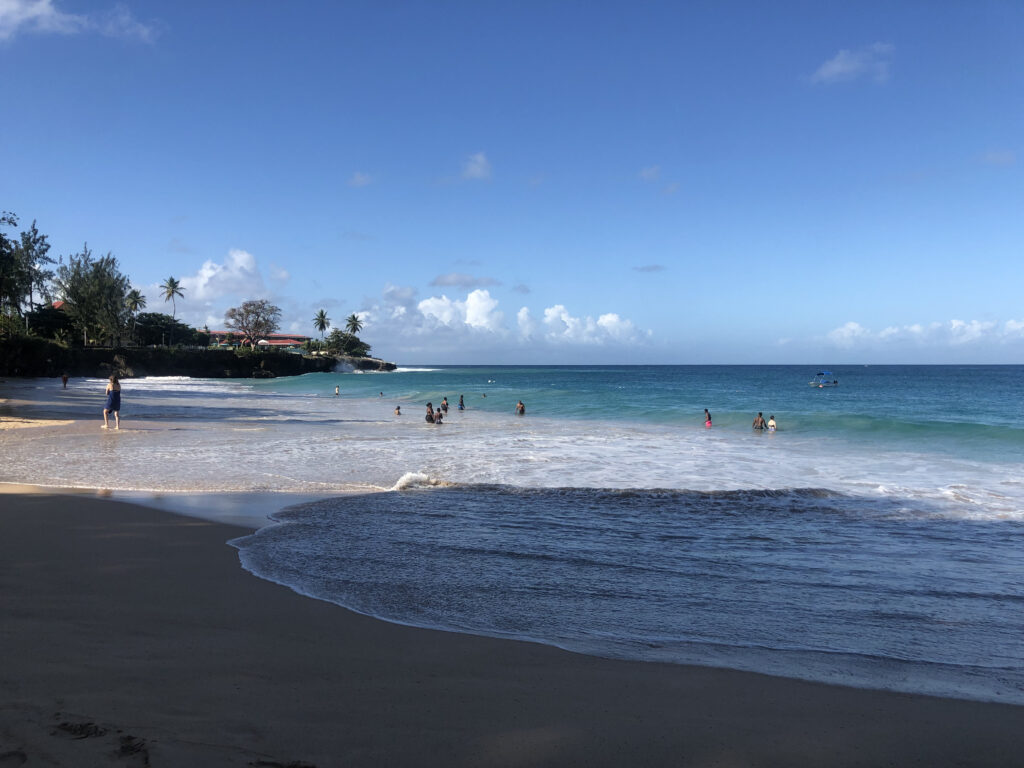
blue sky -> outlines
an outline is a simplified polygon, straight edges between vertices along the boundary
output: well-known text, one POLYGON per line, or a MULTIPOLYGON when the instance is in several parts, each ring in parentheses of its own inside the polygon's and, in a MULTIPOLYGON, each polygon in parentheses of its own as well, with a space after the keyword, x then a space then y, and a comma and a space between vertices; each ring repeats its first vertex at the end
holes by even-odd
POLYGON ((247 298, 269 298, 284 309, 284 329, 314 336, 311 319, 323 307, 336 324, 358 311, 375 354, 402 363, 808 363, 1024 362, 1024 5, 1018 2, 782 3, 424 2, 73 2, 69 0, 0 0, 0 66, 5 98, 0 130, 0 206, 49 234, 54 255, 75 253, 86 240, 95 253, 113 252, 154 311, 170 310, 155 287, 169 275, 183 280, 182 320, 221 329, 225 310, 247 298))

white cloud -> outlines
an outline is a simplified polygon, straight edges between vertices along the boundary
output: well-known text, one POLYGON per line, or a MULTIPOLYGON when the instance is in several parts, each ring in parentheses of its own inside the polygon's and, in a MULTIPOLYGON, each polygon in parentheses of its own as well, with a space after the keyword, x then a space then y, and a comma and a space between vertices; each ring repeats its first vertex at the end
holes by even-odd
POLYGON ((466 316, 465 321, 468 326, 493 331, 501 331, 504 326, 503 314, 497 310, 498 301, 491 296, 487 290, 478 289, 473 291, 467 296, 466 305, 466 316))
POLYGON ((822 64, 810 78, 811 82, 825 84, 853 81, 867 76, 877 82, 885 82, 890 76, 890 59, 896 47, 891 44, 878 42, 863 48, 853 51, 845 49, 840 50, 836 55, 822 64))
POLYGON ((179 280, 185 290, 185 298, 201 301, 206 301, 228 296, 244 296, 248 298, 255 298, 266 293, 265 285, 253 255, 244 250, 232 249, 222 265, 207 259, 194 276, 184 277, 179 280))
POLYGON ((831 331, 827 335, 828 339, 834 344, 841 347, 849 347, 854 345, 858 341, 870 336, 870 332, 866 329, 856 322, 851 321, 831 331))
POLYGON ((470 156, 463 165, 462 174, 462 178, 469 180, 487 180, 491 178, 491 165, 484 152, 480 151, 470 156))
POLYGON ((74 14, 65 13, 54 8, 52 0, 0 0, 0 40, 11 39, 20 31, 43 33, 73 34, 81 31, 87 27, 86 17, 74 14))
POLYGON ((163 24, 158 22, 143 23, 136 19, 126 5, 118 4, 111 10, 97 14, 91 19, 93 27, 101 34, 108 37, 131 40, 147 43, 153 43, 163 30, 163 24))
POLYGON ((603 344, 610 341, 629 341, 638 340, 641 336, 631 321, 622 319, 619 315, 612 313, 601 315, 596 321, 590 316, 580 317, 572 316, 564 305, 558 304, 544 310, 543 322, 546 329, 545 338, 552 343, 603 344))
POLYGON ((525 306, 517 312, 517 323, 520 335, 525 339, 531 339, 537 330, 537 325, 531 315, 529 308, 525 306))
POLYGON ((973 342, 987 335, 990 331, 996 327, 995 322, 983 322, 977 321, 965 322, 955 319, 950 322, 949 329, 952 343, 957 344, 964 344, 973 342))
POLYGON ((501 332, 504 328, 503 314, 497 310, 498 301, 491 296, 487 290, 478 289, 469 293, 465 301, 449 299, 445 294, 440 297, 431 297, 420 302, 417 307, 421 314, 435 323, 446 326, 456 328, 461 326, 494 332, 501 332))
POLYGON ((352 187, 364 187, 369 185, 374 181, 370 174, 358 171, 354 171, 347 184, 352 187))
POLYGON ((889 326, 876 333, 855 322, 849 322, 829 332, 826 337, 833 345, 843 348, 872 346, 910 345, 917 348, 924 347, 947 348, 993 343, 1005 343, 1024 337, 1024 321, 1009 320, 1002 323, 976 320, 966 321, 955 319, 945 322, 917 323, 900 326, 889 326))
POLYGON ((269 269, 270 275, 273 280, 280 283, 287 282, 290 278, 290 273, 284 268, 271 263, 269 269))
POLYGON ((53 0, 0 0, 0 40, 8 40, 23 32, 43 34, 74 34, 91 32, 114 38, 134 40, 148 43, 153 42, 162 30, 163 25, 157 22, 143 23, 135 18, 127 6, 118 4, 107 10, 84 14, 67 13, 56 8, 53 0))
POLYGON ((478 288, 468 292, 464 298, 442 294, 417 301, 413 288, 388 285, 380 301, 368 300, 358 312, 367 325, 362 336, 384 354, 416 362, 432 362, 477 360, 492 361, 510 358, 563 360, 574 354, 587 354, 583 350, 604 346, 613 350, 642 343, 650 334, 636 328, 633 322, 614 312, 603 313, 595 319, 588 316, 576 317, 562 304, 545 309, 538 319, 526 305, 515 312, 510 324, 499 306, 499 300, 487 290, 478 288))
POLYGON ((447 274, 441 275, 433 279, 429 285, 437 287, 448 287, 473 288, 491 286, 500 284, 497 280, 487 277, 478 278, 468 274, 452 272, 447 274))

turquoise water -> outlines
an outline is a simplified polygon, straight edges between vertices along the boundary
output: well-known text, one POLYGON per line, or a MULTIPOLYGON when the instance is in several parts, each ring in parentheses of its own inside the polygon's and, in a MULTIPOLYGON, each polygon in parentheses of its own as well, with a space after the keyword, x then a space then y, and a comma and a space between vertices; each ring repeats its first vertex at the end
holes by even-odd
POLYGON ((388 400, 418 409, 428 401, 436 404, 446 395, 453 406, 461 393, 470 408, 493 413, 511 413, 516 400, 523 399, 530 414, 559 418, 703 427, 703 408, 711 410, 715 427, 732 429, 748 427, 757 411, 776 416, 782 430, 800 435, 874 442, 1013 461, 1024 460, 1024 366, 856 366, 831 368, 841 385, 821 390, 807 385, 817 370, 801 366, 541 366, 535 367, 473 366, 411 369, 389 374, 340 376, 326 373, 259 382, 255 389, 294 394, 328 393, 340 382, 343 396, 368 398, 383 392, 388 400))

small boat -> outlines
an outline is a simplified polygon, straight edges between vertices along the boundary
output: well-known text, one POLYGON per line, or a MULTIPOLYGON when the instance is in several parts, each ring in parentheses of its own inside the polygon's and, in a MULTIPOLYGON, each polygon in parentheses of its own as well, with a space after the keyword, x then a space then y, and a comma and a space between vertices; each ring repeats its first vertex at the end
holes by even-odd
POLYGON ((838 386, 838 380, 831 371, 819 371, 809 383, 809 386, 821 388, 838 386))

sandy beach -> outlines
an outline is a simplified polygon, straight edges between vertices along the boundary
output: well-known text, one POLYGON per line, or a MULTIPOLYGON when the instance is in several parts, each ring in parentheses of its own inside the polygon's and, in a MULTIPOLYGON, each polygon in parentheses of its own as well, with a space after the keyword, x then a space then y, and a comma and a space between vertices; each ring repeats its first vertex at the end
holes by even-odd
POLYGON ((0 635, 0 765, 299 766, 403 765, 980 766, 1024 766, 1024 708, 839 687, 725 670, 598 659, 531 644, 389 625, 298 594, 245 573, 227 541, 247 530, 109 500, 45 494, 0 494, 0 591, 4 621, 0 635))

